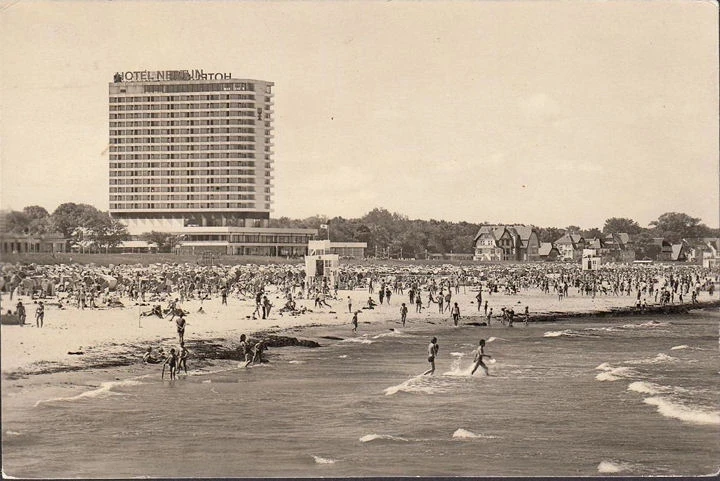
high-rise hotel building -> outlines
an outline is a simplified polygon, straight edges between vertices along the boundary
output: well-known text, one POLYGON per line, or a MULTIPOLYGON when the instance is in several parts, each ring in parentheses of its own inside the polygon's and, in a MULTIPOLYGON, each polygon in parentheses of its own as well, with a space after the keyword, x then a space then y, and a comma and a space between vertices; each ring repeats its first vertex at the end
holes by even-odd
POLYGON ((116 73, 109 87, 109 197, 111 215, 126 224, 131 234, 158 231, 184 234, 187 245, 223 248, 230 254, 296 255, 300 244, 305 247, 315 231, 304 229, 274 229, 268 230, 273 194, 273 82, 260 80, 236 79, 225 73, 206 73, 201 70, 171 70, 167 71, 132 71, 116 73), (266 250, 245 247, 275 247, 266 250))

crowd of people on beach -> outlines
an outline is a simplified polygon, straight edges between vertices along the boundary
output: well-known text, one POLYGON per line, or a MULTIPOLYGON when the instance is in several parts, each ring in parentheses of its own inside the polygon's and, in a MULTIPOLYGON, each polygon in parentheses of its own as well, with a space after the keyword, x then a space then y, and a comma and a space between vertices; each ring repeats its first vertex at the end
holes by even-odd
MULTIPOLYGON (((46 305, 59 309, 110 309, 137 306, 145 307, 140 316, 154 316, 174 322, 180 348, 158 356, 149 351, 144 356, 145 362, 162 362, 174 377, 178 368, 186 369, 188 354, 184 336, 187 316, 192 314, 181 307, 188 300, 200 301, 198 313, 203 314, 203 301, 220 298, 222 305, 228 305, 228 298, 255 303, 252 319, 267 319, 274 313, 279 316, 300 316, 327 309, 335 313, 346 302, 354 333, 358 330, 358 315, 363 311, 396 306, 399 321, 405 327, 412 306, 415 313, 430 313, 434 304, 438 315, 446 316, 457 327, 463 313, 457 299, 461 292, 466 299, 469 290, 472 299, 468 314, 482 325, 490 325, 494 320, 511 328, 514 322, 531 320, 530 307, 526 305, 522 313, 515 313, 514 306, 504 306, 494 312, 490 303, 493 295, 513 296, 529 290, 562 300, 572 296, 602 296, 627 297, 629 305, 642 309, 651 304, 697 303, 701 291, 713 296, 720 271, 693 265, 607 265, 596 271, 583 271, 579 265, 550 263, 442 266, 341 265, 332 280, 326 278, 306 279, 303 265, 226 265, 206 266, 187 264, 123 265, 100 266, 73 264, 35 265, 37 264, 0 264, 0 291, 12 305, 13 298, 21 295, 30 298, 35 306, 36 328, 44 327, 46 305), (353 298, 339 295, 339 291, 367 290, 368 300, 358 309, 353 307, 353 298), (275 310, 270 298, 282 299, 282 306, 275 310), (312 307, 298 305, 299 299, 313 302, 312 307)), ((241 340, 240 357, 246 361, 257 362, 262 359, 262 340, 250 347, 241 340)), ((19 299, 14 310, 8 309, 3 318, 14 317, 20 326, 26 325, 27 307, 19 299)))

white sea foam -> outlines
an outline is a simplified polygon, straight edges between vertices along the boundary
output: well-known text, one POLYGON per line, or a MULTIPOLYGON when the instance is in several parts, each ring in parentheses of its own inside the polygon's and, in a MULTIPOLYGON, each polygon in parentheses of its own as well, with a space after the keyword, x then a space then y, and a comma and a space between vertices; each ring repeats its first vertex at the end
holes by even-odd
POLYGON ((306 361, 296 360, 291 360, 290 359, 289 364, 302 364, 306 361))
POLYGON ((663 416, 677 419, 688 423, 704 425, 720 425, 720 411, 711 411, 698 408, 691 408, 681 404, 671 401, 659 396, 644 398, 643 402, 657 407, 657 411, 663 416))
POLYGON ((461 363, 462 357, 455 357, 452 361, 449 371, 444 372, 443 375, 448 376, 458 376, 463 377, 470 376, 472 371, 473 364, 471 364, 466 367, 465 368, 461 367, 461 363))
POLYGON ((582 330, 589 331, 595 331, 612 332, 616 331, 616 329, 612 327, 587 327, 589 328, 585 328, 582 330))
POLYGON ((450 355, 456 357, 460 357, 464 356, 464 353, 458 352, 451 352, 450 355))
POLYGON ((19 436, 22 434, 19 432, 14 431, 10 430, 6 430, 8 431, 5 431, 5 434, 9 436, 19 436))
POLYGON ((601 381, 615 381, 629 376, 633 374, 633 372, 630 368, 626 367, 613 367, 607 363, 604 363, 596 367, 597 370, 601 370, 605 371, 596 375, 596 380, 601 381))
POLYGON ((456 439, 473 439, 477 438, 488 439, 492 439, 496 438, 496 436, 480 434, 477 434, 467 430, 460 428, 453 433, 452 437, 456 439))
POLYGON ((346 338, 339 342, 344 343, 353 343, 368 344, 372 344, 374 341, 364 338, 346 338))
POLYGON ((687 345, 679 345, 677 346, 672 347, 669 349, 674 350, 688 349, 691 348, 687 345))
POLYGON ((339 355, 338 358, 343 359, 348 358, 348 355, 339 355))
POLYGON ((642 393, 654 395, 664 391, 663 387, 650 382, 639 381, 631 383, 626 390, 642 393))
POLYGON ((629 465, 625 463, 619 463, 608 461, 601 461, 597 468, 599 473, 618 473, 624 471, 631 469, 629 465))
POLYGON ((549 331, 545 332, 543 337, 558 337, 565 336, 572 337, 576 335, 571 331, 569 330, 563 330, 561 331, 549 331))
POLYGON ((65 401, 73 401, 86 398, 91 398, 102 397, 112 395, 120 395, 121 393, 113 392, 111 389, 115 387, 137 385, 142 384, 142 382, 132 379, 121 381, 114 381, 101 383, 100 387, 90 391, 86 391, 77 395, 68 397, 60 397, 44 400, 40 400, 35 403, 35 407, 47 403, 65 401))
POLYGON ((393 336, 394 337, 399 337, 404 335, 405 334, 400 331, 396 329, 392 331, 385 333, 381 333, 376 335, 371 338, 373 339, 377 339, 385 337, 393 336))
POLYGON ((393 395, 399 392, 418 393, 432 394, 436 393, 440 393, 445 391, 438 383, 433 381, 433 376, 426 376, 422 374, 411 378, 397 385, 389 387, 384 390, 385 395, 393 395))
POLYGON ((668 322, 661 322, 653 320, 637 324, 628 324, 622 325, 622 328, 627 329, 638 329, 649 328, 664 327, 668 325, 668 322))
POLYGON ((673 357, 667 355, 663 353, 658 353, 655 357, 646 359, 635 360, 631 360, 625 361, 626 364, 630 364, 634 365, 641 364, 652 364, 678 361, 678 358, 673 357))
POLYGON ((404 438, 396 436, 389 435, 369 434, 361 437, 359 440, 364 443, 378 440, 397 441, 407 442, 408 440, 404 438))
POLYGON ((313 455, 314 460, 316 464, 334 464, 336 461, 332 459, 320 457, 320 456, 313 455))

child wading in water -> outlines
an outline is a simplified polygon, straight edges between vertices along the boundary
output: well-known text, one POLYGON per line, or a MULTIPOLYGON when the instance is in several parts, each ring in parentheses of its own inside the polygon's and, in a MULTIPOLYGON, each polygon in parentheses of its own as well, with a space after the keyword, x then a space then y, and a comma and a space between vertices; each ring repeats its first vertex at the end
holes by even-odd
POLYGON ((357 332, 358 322, 358 311, 356 311, 353 316, 351 323, 352 323, 353 327, 352 331, 355 333, 357 332))
POLYGON ((177 369, 183 368, 185 373, 186 375, 187 373, 187 360, 189 356, 190 352, 189 351, 185 346, 184 342, 180 345, 181 347, 179 357, 178 365, 177 369))
POLYGON ((163 365, 162 373, 161 378, 164 378, 165 366, 169 364, 169 371, 170 379, 176 379, 176 371, 177 367, 178 359, 175 349, 171 347, 170 354, 165 361, 163 365))

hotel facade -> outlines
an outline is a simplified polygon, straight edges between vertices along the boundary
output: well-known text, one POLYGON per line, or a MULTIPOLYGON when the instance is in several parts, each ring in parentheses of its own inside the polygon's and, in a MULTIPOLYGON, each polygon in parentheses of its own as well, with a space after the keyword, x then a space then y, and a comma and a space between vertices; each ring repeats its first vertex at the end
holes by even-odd
POLYGON ((196 252, 200 250, 231 254, 293 256, 306 254, 308 241, 318 232, 313 229, 269 229, 269 221, 273 203, 274 157, 274 98, 272 82, 252 79, 234 79, 230 73, 207 73, 202 70, 171 70, 167 71, 129 71, 116 73, 109 87, 109 194, 110 214, 127 225, 132 236, 152 231, 173 233, 180 236, 182 250, 196 252))

